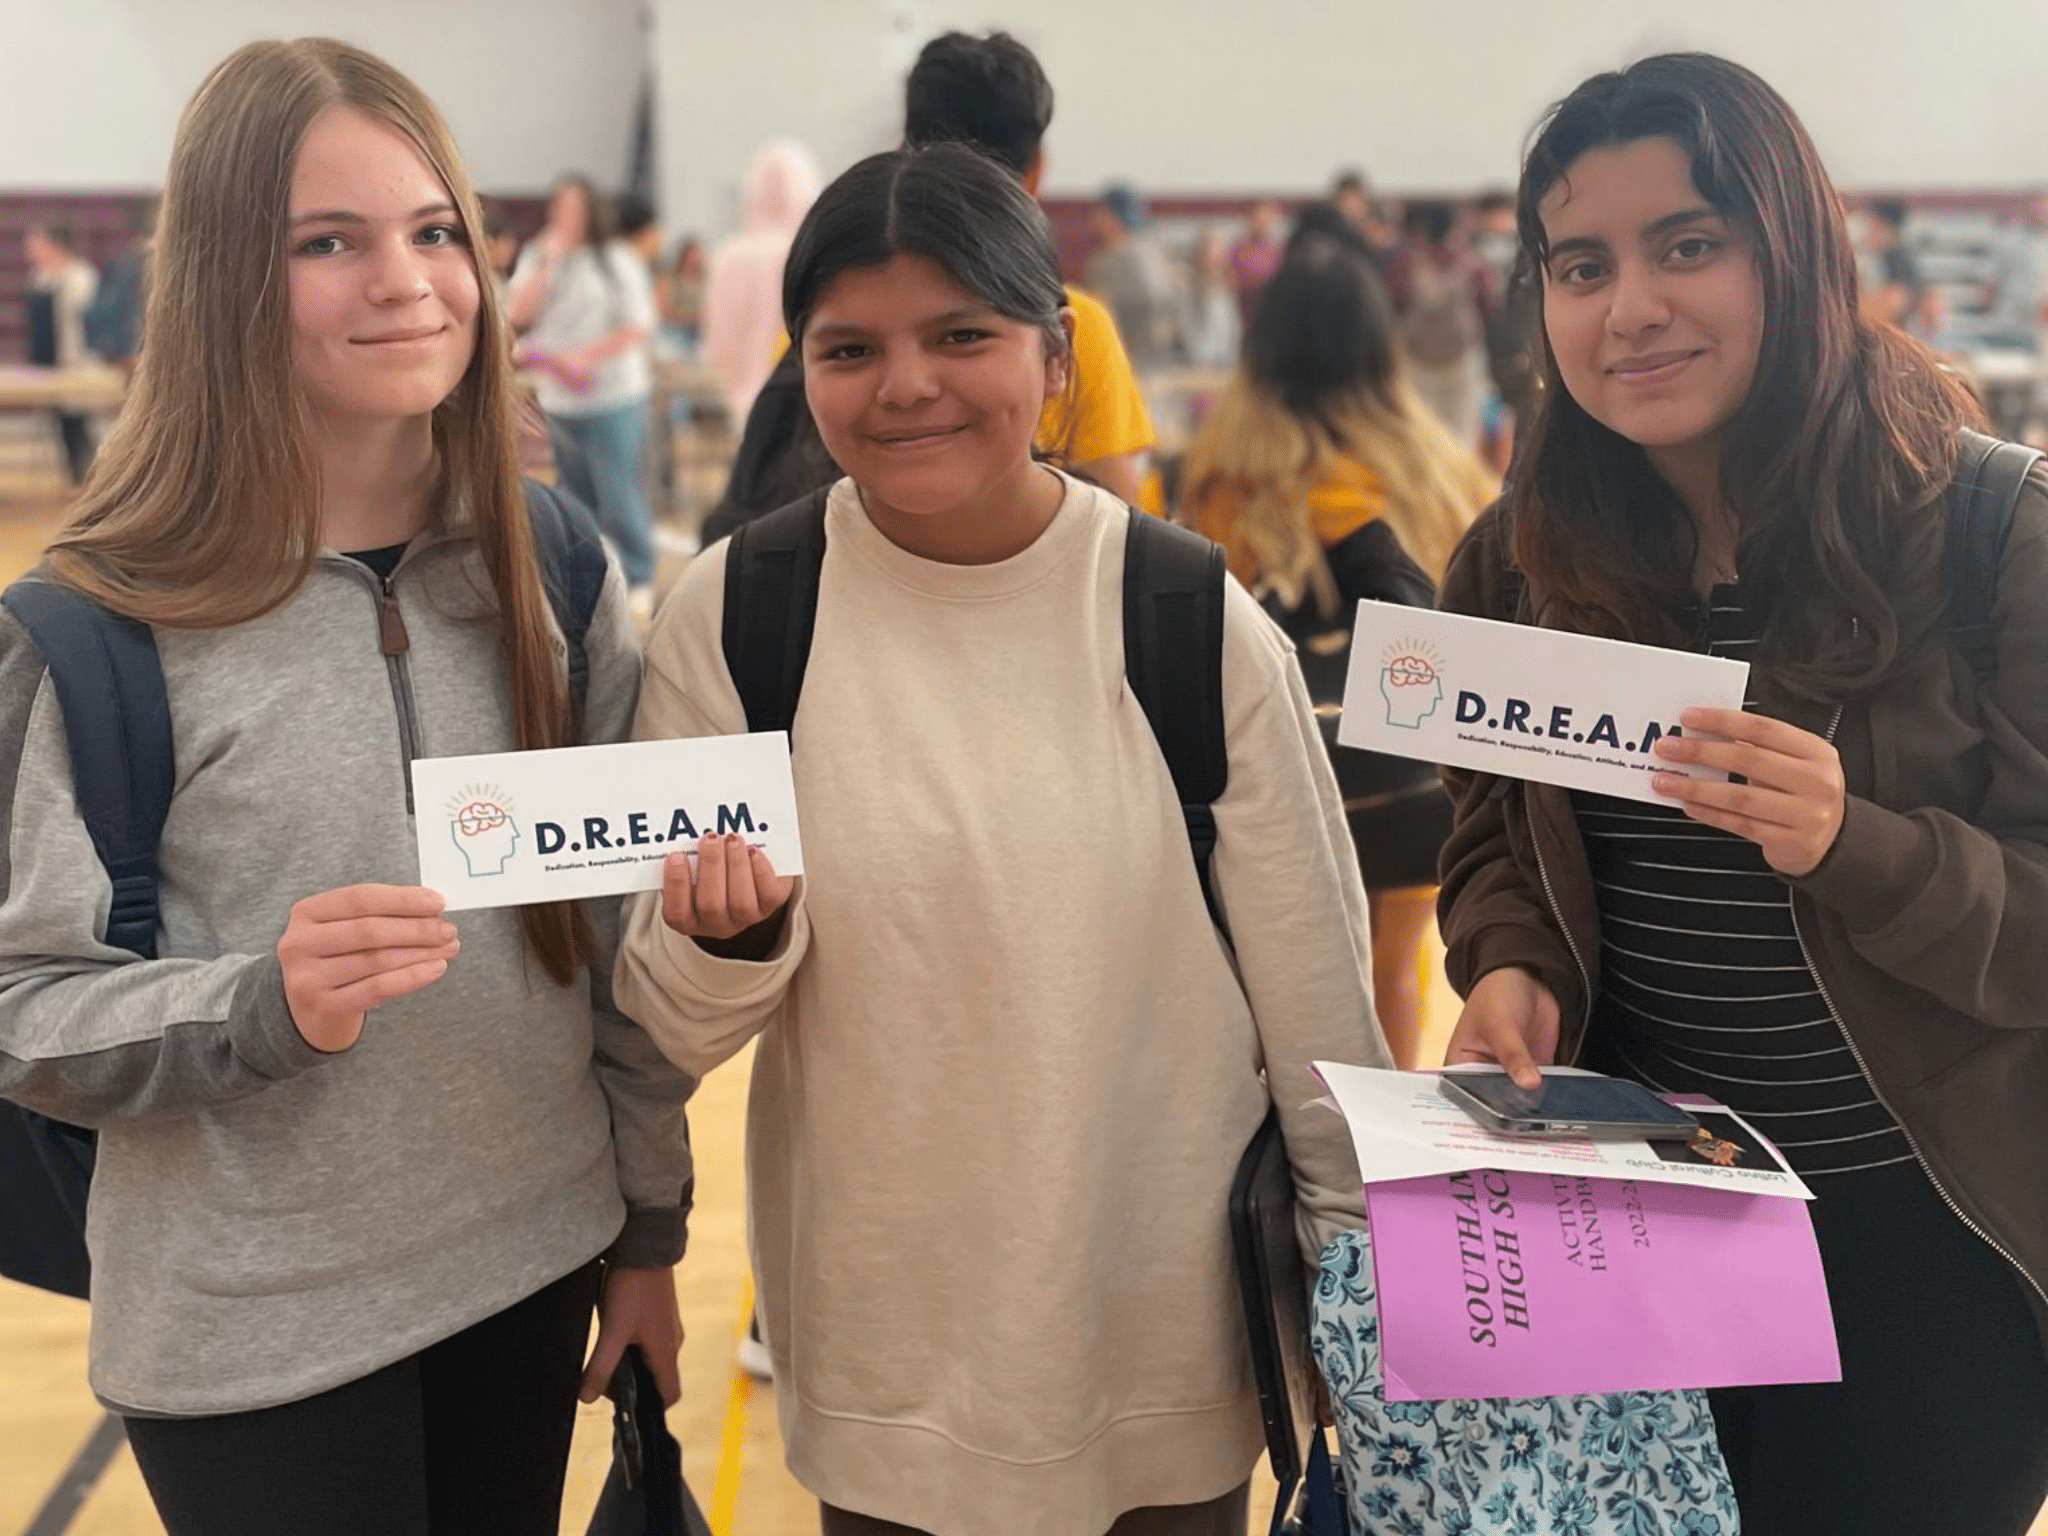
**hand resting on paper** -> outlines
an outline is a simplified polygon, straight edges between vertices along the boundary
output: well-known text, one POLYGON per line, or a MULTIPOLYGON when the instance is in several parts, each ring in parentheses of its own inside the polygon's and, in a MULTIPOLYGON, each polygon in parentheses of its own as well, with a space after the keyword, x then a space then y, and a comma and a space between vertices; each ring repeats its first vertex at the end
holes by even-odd
POLYGON ((709 833, 699 841, 694 879, 687 853, 671 853, 665 862, 662 896, 663 920, 671 930, 696 940, 701 948, 725 958, 755 960, 767 958, 779 937, 785 909, 793 889, 793 878, 777 876, 766 853, 750 846, 743 835, 709 833))
POLYGON ((300 1035, 315 1049, 332 1053, 350 1048, 360 1036, 366 1012, 379 1004, 420 989, 443 975, 460 947, 455 926, 442 917, 443 897, 424 887, 360 884, 317 894, 295 904, 277 948, 287 1004, 300 1035))
POLYGON ((1539 1066, 1554 1064, 1559 1035, 1560 1009, 1555 997, 1532 973, 1519 967, 1505 967, 1487 973, 1472 986, 1446 1051, 1445 1066, 1488 1062, 1502 1066, 1519 1086, 1535 1089, 1540 1083, 1539 1066))
POLYGON ((1729 709, 1688 708, 1681 717, 1685 727, 1728 739, 1720 741, 1666 735, 1652 749, 1667 761, 1693 763, 1741 775, 1746 784, 1697 780, 1678 773, 1656 773, 1652 787, 1677 801, 1687 816, 1757 843, 1768 865, 1781 874, 1796 879, 1816 869, 1838 837, 1845 815, 1845 782, 1836 748, 1824 738, 1773 718, 1729 709))

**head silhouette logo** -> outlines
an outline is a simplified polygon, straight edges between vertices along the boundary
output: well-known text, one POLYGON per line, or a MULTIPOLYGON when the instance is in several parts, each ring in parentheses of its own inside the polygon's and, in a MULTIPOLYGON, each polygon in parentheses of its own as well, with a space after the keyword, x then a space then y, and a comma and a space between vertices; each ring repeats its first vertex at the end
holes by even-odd
POLYGON ((512 816, 512 801, 499 786, 490 785, 467 785, 447 803, 453 842, 462 853, 471 877, 501 875, 520 842, 520 832, 512 816))
POLYGON ((1432 646, 1420 640, 1404 639, 1393 642, 1384 650, 1379 685, 1386 707, 1386 722, 1391 726, 1418 730, 1424 721, 1436 711, 1443 697, 1442 659, 1432 646))

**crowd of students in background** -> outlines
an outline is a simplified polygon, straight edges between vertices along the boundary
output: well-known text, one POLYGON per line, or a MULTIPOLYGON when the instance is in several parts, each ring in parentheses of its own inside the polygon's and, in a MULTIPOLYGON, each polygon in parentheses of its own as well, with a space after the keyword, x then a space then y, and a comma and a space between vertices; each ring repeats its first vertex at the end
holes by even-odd
MULTIPOLYGON (((1157 217, 1137 186, 1115 182, 1092 203, 1078 285, 1108 308, 1131 366, 1159 415, 1162 382, 1182 370, 1213 376, 1233 368, 1259 292, 1277 269, 1291 228, 1334 212, 1350 226, 1391 304, 1412 386, 1455 436, 1503 472, 1530 401, 1535 314, 1530 276, 1517 273, 1512 193, 1493 189, 1467 199, 1379 197, 1361 172, 1342 171, 1321 200, 1256 199, 1228 219, 1206 213, 1157 217)), ((691 232, 666 241, 655 205, 635 190, 608 197, 588 177, 571 177, 596 219, 651 294, 652 316, 635 319, 633 345, 599 360, 633 373, 633 354, 708 368, 736 433, 783 350, 777 287, 789 238, 821 181, 805 147, 785 138, 760 145, 741 180, 739 228, 712 246, 691 232)), ((1929 279, 1914 207, 1895 196, 1872 199, 1855 214, 1864 312, 1957 355, 1975 345, 2038 353, 2048 321, 2048 192, 2039 193, 1998 230, 1965 301, 1970 324, 1959 329, 1949 287, 1929 279)), ((133 238, 97 269, 62 222, 39 222, 26 233, 26 362, 59 368, 101 359, 131 369, 140 346, 143 282, 154 200, 140 199, 133 213, 133 238)), ((584 369, 552 366, 528 348, 537 391, 580 441, 593 438, 597 403, 624 404, 611 374, 587 382, 584 369)), ((488 267, 503 295, 522 253, 561 230, 558 189, 539 233, 523 241, 503 206, 486 200, 488 267)), ((608 528, 626 539, 636 588, 652 579, 638 531, 652 518, 613 489, 608 496, 578 468, 574 487, 604 505, 608 528)), ((51 413, 74 484, 92 461, 94 426, 83 413, 51 413)), ((670 399, 670 426, 690 418, 688 393, 670 399)), ((514 326, 524 332, 535 317, 514 303, 514 326)), ((647 450, 626 442, 601 461, 647 450)), ((1209 397, 1195 377, 1197 411, 1209 397)))

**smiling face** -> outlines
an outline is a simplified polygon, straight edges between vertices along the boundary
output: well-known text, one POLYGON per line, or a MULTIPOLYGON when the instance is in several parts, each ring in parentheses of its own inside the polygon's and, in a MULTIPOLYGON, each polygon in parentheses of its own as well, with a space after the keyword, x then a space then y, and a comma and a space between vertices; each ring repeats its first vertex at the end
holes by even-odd
POLYGON ((1748 234, 1709 205, 1694 185, 1688 156, 1676 140, 1656 137, 1588 151, 1577 158, 1538 206, 1549 250, 1544 277, 1545 326, 1562 381, 1576 403, 1597 421, 1643 448, 1669 479, 1678 479, 1667 466, 1681 459, 1717 465, 1725 430, 1748 396, 1756 375, 1765 325, 1764 285, 1748 234))
POLYGON ((1030 454, 1043 405, 1066 386, 1066 357, 1037 326, 1002 315, 925 257, 903 254, 879 266, 845 270, 828 282, 802 331, 806 395, 826 448, 859 486, 871 519, 889 536, 904 521, 1003 515, 1038 473, 1030 454))
POLYGON ((314 120, 305 136, 293 171, 286 232, 294 373, 313 410, 329 428, 428 417, 462 379, 474 355, 479 297, 477 270, 447 188, 409 138, 381 119, 351 107, 331 107, 314 120))

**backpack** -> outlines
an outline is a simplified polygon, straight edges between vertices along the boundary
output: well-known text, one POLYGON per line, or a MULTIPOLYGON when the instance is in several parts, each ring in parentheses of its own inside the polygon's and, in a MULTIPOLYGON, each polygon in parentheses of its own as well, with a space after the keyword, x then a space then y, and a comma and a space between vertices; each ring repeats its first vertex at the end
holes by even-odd
MULTIPOLYGON (((1208 873, 1217 833, 1212 808, 1229 779, 1222 692, 1225 565, 1221 548, 1196 534, 1141 512, 1129 515, 1122 589, 1126 681, 1143 708, 1173 778, 1205 903, 1222 928, 1208 873)), ((752 731, 791 731, 812 641, 825 548, 827 487, 733 530, 726 555, 722 650, 752 731)))
MULTIPOLYGON (((158 845, 171 800, 174 768, 170 711, 155 641, 147 624, 109 612, 73 589, 29 575, 9 585, 0 600, 41 650, 62 711, 79 809, 114 890, 105 941, 145 959, 155 958, 158 923, 158 845)), ((84 1299, 90 1283, 84 1219, 97 1142, 93 1134, 0 1100, 0 1275, 36 1287, 84 1299)), ((589 512, 530 479, 525 492, 548 597, 566 643, 572 714, 580 717, 588 676, 585 637, 607 574, 604 551, 589 512)))
MULTIPOLYGON (((1996 594, 2001 561, 2024 483, 2033 466, 2046 456, 2041 451, 1965 428, 1960 431, 1957 464, 1944 498, 1947 529, 1943 553, 1944 574, 1949 593, 1944 622, 1948 637, 1969 666, 1980 688, 1997 674, 1996 594)), ((1502 539, 1503 580, 1501 610, 1490 617, 1521 622, 1527 583, 1513 560, 1512 539, 1502 539)))
POLYGON ((1390 525, 1376 517, 1326 549, 1323 554, 1336 589, 1337 607, 1326 614, 1309 591, 1290 607, 1271 589, 1260 595, 1260 603, 1295 645, 1297 659, 1347 811, 1359 811, 1404 800, 1439 783, 1435 765, 1340 745, 1337 740, 1348 676, 1357 602, 1371 600, 1427 608, 1435 606, 1435 586, 1399 542, 1390 525))
POLYGON ((101 269, 95 295, 80 317, 87 348, 109 363, 134 357, 139 351, 141 319, 143 314, 146 259, 142 251, 132 247, 116 255, 101 269))

